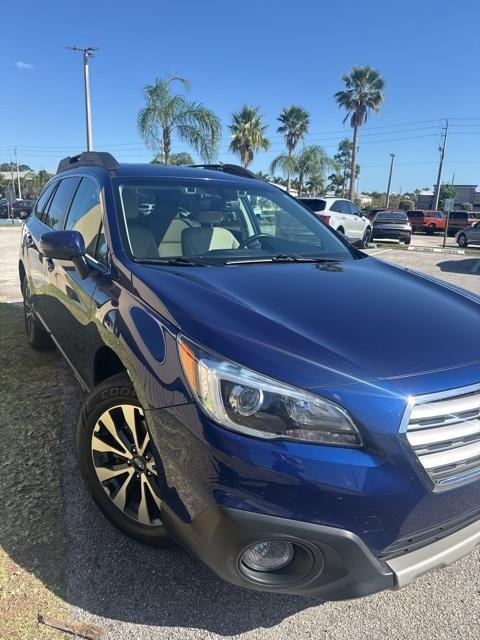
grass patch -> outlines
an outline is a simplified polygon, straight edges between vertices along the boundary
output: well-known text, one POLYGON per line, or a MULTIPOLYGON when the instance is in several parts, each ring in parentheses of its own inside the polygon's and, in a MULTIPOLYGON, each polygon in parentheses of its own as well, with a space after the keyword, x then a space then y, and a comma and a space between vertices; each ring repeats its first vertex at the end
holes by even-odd
POLYGON ((23 640, 53 637, 51 629, 37 626, 37 612, 63 619, 67 608, 63 601, 66 565, 66 539, 63 518, 62 474, 64 469, 65 425, 69 417, 69 409, 79 391, 65 365, 55 350, 41 353, 32 350, 26 340, 23 323, 23 311, 20 305, 1 303, 0 308, 0 437, 2 444, 2 455, 0 459, 0 494, 2 498, 0 509, 0 640, 23 640))

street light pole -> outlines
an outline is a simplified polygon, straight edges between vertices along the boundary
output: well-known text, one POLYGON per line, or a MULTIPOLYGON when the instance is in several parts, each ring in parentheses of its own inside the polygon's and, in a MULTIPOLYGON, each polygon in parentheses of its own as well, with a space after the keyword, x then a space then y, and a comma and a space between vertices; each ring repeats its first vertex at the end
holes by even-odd
POLYGON ((85 100, 86 133, 87 148, 88 152, 93 150, 92 123, 91 115, 90 92, 89 63, 89 58, 91 58, 98 49, 97 47, 80 48, 75 46, 66 48, 73 51, 78 51, 83 53, 84 86, 85 100))
POLYGON ((391 184, 393 169, 395 154, 391 153, 393 154, 390 154, 391 159, 389 175, 387 190, 386 197, 385 208, 389 208, 389 204, 390 194, 391 184))
POLYGON ((17 147, 15 147, 15 156, 16 170, 18 189, 18 196, 21 201, 22 198, 21 185, 20 178, 18 160, 18 156, 17 147))

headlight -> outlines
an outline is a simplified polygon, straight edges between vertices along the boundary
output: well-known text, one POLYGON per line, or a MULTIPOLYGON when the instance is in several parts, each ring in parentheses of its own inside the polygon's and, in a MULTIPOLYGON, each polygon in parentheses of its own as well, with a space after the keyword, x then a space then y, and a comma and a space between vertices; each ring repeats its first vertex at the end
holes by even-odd
POLYGON ((279 438, 335 445, 358 447, 362 445, 360 434, 345 410, 333 403, 310 393, 287 385, 220 358, 182 336, 178 340, 179 353, 185 375, 196 398, 207 414, 217 423, 235 431, 266 439, 279 438))

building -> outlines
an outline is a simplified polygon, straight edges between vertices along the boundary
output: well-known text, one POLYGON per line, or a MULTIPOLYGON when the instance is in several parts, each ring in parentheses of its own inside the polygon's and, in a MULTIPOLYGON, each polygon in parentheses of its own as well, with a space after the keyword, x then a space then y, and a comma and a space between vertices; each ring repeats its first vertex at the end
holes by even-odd
POLYGON ((371 206, 372 202, 372 197, 368 195, 361 193, 360 193, 356 195, 356 200, 361 207, 366 207, 371 206))
POLYGON ((421 190, 416 198, 416 209, 423 209, 427 210, 433 208, 434 196, 434 191, 428 190, 421 190))
MULTIPOLYGON (((454 206, 457 210, 462 205, 466 203, 471 204, 474 209, 480 211, 480 192, 476 191, 478 185, 459 185, 455 184, 454 186, 456 193, 455 195, 454 206)), ((434 205, 434 190, 421 190, 416 199, 416 209, 432 209, 434 205)))
POLYGON ((476 195, 480 198, 480 194, 476 192, 477 185, 453 185, 456 191, 455 200, 455 208, 465 203, 470 203, 474 208, 475 204, 476 195))

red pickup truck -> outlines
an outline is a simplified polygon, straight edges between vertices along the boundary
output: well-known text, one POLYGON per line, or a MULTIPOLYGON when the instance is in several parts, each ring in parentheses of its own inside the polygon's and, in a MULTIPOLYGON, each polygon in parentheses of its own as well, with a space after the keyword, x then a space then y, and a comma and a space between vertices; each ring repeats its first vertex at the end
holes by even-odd
POLYGON ((438 231, 444 231, 446 222, 446 214, 441 211, 424 211, 424 222, 423 226, 426 233, 429 234, 433 234, 438 231))

